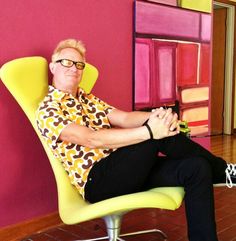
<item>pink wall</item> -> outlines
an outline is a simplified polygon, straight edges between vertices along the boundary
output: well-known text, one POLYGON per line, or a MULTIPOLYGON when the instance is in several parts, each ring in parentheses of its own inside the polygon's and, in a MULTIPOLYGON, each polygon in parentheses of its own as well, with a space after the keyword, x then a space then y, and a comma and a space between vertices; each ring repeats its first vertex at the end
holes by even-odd
MULTIPOLYGON (((125 0, 121 1, 113 0, 69 0, 27 0, 21 1, 10 0, 1 2, 0 27, 1 36, 0 45, 0 65, 12 59, 25 56, 40 55, 48 58, 56 43, 62 39, 71 37, 82 39, 87 47, 87 60, 97 66, 100 71, 99 81, 93 90, 95 94, 112 104, 120 108, 130 111, 132 104, 132 7, 133 0, 125 0)), ((0 81, 0 134, 1 157, 0 180, 0 227, 6 226, 52 212, 57 210, 56 189, 53 175, 46 157, 42 148, 28 121, 16 103, 0 81)))

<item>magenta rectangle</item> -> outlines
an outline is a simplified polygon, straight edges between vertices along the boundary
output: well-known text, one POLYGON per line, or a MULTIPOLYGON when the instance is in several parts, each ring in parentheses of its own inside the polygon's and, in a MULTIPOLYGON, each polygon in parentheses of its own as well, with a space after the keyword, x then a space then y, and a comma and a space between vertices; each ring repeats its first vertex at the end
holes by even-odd
POLYGON ((146 107, 151 106, 152 103, 150 89, 151 89, 150 84, 151 86, 151 56, 151 40, 147 39, 136 39, 135 48, 135 108, 137 109, 146 107))
POLYGON ((200 13, 198 12, 191 11, 178 8, 145 2, 136 1, 136 33, 151 34, 161 36, 181 37, 195 40, 199 39, 200 25, 200 13))
POLYGON ((177 6, 177 0, 147 0, 148 2, 152 2, 164 4, 166 5, 177 6))
POLYGON ((202 12, 201 17, 201 29, 200 33, 201 37, 200 35, 202 41, 206 42, 210 42, 211 37, 212 33, 211 29, 212 29, 211 27, 212 23, 211 25, 212 16, 209 14, 203 14, 202 12))
POLYGON ((155 86, 154 84, 152 85, 156 87, 152 89, 153 101, 154 105, 158 106, 158 104, 161 105, 164 103, 170 103, 168 102, 174 103, 176 98, 176 80, 175 82, 176 76, 176 43, 164 41, 156 41, 158 40, 154 41, 155 59, 154 69, 155 71, 155 86))

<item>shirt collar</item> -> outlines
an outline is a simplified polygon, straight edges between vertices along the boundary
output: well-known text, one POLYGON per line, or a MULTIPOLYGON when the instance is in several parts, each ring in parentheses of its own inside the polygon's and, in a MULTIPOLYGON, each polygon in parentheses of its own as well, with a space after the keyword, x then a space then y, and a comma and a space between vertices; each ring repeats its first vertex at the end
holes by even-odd
MULTIPOLYGON (((69 98, 75 98, 72 94, 64 92, 60 90, 55 88, 54 86, 50 85, 49 84, 48 93, 53 99, 62 100, 66 98, 66 99, 69 98)), ((80 102, 81 98, 85 93, 85 92, 82 88, 78 88, 77 91, 77 96, 79 96, 75 99, 79 98, 78 99, 80 102)))

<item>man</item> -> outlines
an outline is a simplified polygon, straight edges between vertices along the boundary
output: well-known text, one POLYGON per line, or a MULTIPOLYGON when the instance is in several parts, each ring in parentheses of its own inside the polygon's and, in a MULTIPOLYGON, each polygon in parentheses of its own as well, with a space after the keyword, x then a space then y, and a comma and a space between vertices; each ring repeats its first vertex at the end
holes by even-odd
POLYGON ((199 145, 179 133, 178 116, 169 109, 158 108, 150 112, 127 112, 114 108, 93 95, 87 94, 78 86, 80 82, 85 64, 85 48, 81 42, 73 39, 68 39, 59 43, 52 56, 52 61, 49 66, 54 79, 47 95, 40 105, 37 112, 37 120, 38 128, 53 151, 55 156, 60 159, 71 180, 83 197, 90 202, 95 202, 121 195, 146 190, 153 187, 168 186, 183 186, 186 192, 185 202, 189 241, 217 241, 214 207, 213 184, 225 182, 226 176, 232 187, 231 177, 235 176, 235 165, 226 163, 223 159, 215 156, 199 145), (158 151, 165 155, 158 156, 158 151))

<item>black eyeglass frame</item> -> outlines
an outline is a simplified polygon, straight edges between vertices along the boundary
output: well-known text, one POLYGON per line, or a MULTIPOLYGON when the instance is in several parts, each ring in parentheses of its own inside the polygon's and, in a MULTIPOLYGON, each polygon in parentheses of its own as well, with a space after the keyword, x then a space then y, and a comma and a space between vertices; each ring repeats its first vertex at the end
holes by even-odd
POLYGON ((55 63, 59 63, 64 67, 69 68, 73 66, 74 65, 75 65, 76 68, 80 70, 83 70, 84 69, 86 64, 84 62, 80 61, 73 61, 69 59, 60 59, 56 61, 55 62, 55 63), (72 64, 73 65, 68 66, 63 64, 63 62, 64 60, 68 61, 74 64, 72 64), (80 65, 77 65, 78 64, 80 65))

